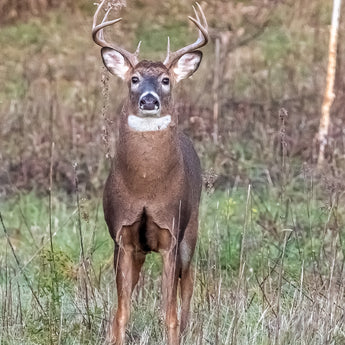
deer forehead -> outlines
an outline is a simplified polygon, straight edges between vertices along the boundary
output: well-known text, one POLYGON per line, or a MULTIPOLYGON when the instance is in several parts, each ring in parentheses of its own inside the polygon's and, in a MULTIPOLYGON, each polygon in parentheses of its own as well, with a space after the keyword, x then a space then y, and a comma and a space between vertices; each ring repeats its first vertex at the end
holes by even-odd
POLYGON ((144 60, 140 62, 131 70, 130 76, 132 76, 136 74, 138 74, 145 78, 147 77, 156 78, 156 79, 163 75, 165 75, 169 76, 170 74, 168 69, 160 62, 153 62, 144 60))
POLYGON ((156 75, 158 75, 164 73, 169 73, 169 71, 167 67, 161 62, 155 62, 146 60, 142 60, 135 66, 135 70, 136 70, 140 73, 142 72, 151 74, 156 75))

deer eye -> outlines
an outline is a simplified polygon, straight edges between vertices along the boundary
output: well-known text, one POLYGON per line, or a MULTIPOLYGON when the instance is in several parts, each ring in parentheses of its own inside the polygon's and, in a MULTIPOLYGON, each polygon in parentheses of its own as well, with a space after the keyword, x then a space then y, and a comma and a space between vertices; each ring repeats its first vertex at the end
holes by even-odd
POLYGON ((134 76, 131 78, 132 84, 137 84, 139 82, 139 78, 135 76, 134 76))
POLYGON ((163 78, 162 80, 162 84, 165 85, 169 85, 170 81, 169 78, 163 78))

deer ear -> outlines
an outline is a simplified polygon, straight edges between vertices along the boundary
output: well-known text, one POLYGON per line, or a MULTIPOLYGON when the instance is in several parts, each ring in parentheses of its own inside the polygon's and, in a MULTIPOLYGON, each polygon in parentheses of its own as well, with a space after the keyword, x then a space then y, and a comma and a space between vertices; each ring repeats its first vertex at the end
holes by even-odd
POLYGON ((101 50, 101 54, 102 56, 103 62, 106 67, 110 72, 111 73, 118 76, 122 79, 125 79, 127 73, 130 69, 132 67, 130 63, 127 58, 117 51, 111 48, 105 47, 104 46, 101 50))
POLYGON ((202 52, 200 51, 195 51, 193 52, 184 54, 177 60, 173 63, 172 68, 173 73, 175 76, 176 83, 191 76, 198 68, 200 64, 202 57, 202 52))

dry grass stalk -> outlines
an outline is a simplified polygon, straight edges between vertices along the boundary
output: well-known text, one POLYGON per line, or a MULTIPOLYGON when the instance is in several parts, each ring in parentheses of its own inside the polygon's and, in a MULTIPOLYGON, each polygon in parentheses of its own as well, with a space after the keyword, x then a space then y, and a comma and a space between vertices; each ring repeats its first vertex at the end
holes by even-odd
POLYGON ((215 45, 215 57, 214 70, 213 91, 213 141, 216 145, 218 142, 218 128, 219 106, 219 80, 220 50, 220 42, 219 38, 216 38, 215 45))
MULTIPOLYGON (((109 0, 105 3, 104 10, 107 11, 111 10, 116 12, 120 10, 122 7, 126 7, 126 0, 109 0)), ((98 0, 100 1, 95 2, 95 6, 96 4, 98 6, 101 1, 102 0, 98 0)))
POLYGON ((8 231, 4 223, 3 218, 1 212, 0 213, 0 222, 2 226, 7 242, 10 248, 16 263, 21 273, 35 300, 41 311, 45 316, 47 315, 45 310, 40 302, 40 301, 37 294, 34 289, 28 277, 25 273, 23 266, 19 260, 9 236, 8 231))
POLYGON ((103 122, 104 122, 102 130, 102 140, 104 144, 106 152, 105 155, 108 160, 111 157, 110 150, 111 152, 109 140, 109 133, 112 123, 112 122, 108 117, 109 95, 109 74, 107 70, 103 67, 101 82, 102 84, 102 93, 103 99, 102 114, 103 122))

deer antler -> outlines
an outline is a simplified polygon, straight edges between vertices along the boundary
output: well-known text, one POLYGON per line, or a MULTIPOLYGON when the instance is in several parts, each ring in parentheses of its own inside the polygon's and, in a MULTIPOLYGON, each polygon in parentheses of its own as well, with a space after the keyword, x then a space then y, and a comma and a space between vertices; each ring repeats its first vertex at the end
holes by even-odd
POLYGON ((109 14, 111 10, 111 7, 108 8, 101 23, 97 25, 97 21, 99 13, 104 4, 105 4, 106 0, 102 0, 102 1, 98 6, 93 18, 92 35, 93 39, 95 43, 102 47, 108 47, 114 49, 127 58, 133 67, 138 63, 138 56, 141 42, 139 42, 138 46, 134 54, 116 45, 107 42, 104 37, 103 29, 108 26, 112 25, 122 20, 122 18, 120 18, 113 20, 106 21, 109 14))
POLYGON ((193 5, 193 9, 196 17, 196 19, 190 16, 188 18, 198 27, 199 31, 198 39, 193 43, 174 52, 170 52, 170 41, 168 37, 167 56, 164 61, 164 65, 168 68, 170 68, 173 62, 183 55, 189 52, 195 51, 195 50, 200 48, 207 44, 208 40, 209 40, 208 27, 207 21, 203 11, 199 3, 196 3, 202 18, 202 23, 197 12, 197 11, 193 5))

